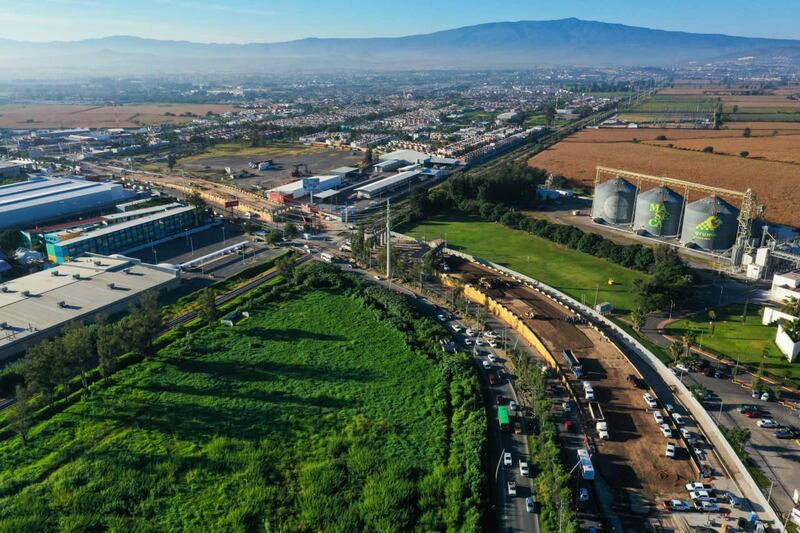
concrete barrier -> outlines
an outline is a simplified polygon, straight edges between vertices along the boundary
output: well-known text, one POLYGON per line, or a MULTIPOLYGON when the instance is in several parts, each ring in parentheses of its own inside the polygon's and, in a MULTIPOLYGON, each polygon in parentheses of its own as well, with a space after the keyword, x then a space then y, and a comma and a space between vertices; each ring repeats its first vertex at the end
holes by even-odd
POLYGON ((739 488, 748 489, 750 499, 761 507, 760 513, 763 521, 768 522, 780 531, 785 531, 782 522, 742 462, 707 411, 681 381, 669 371, 667 366, 637 340, 616 324, 590 307, 544 283, 486 260, 476 258, 454 250, 445 249, 445 253, 488 267, 529 284, 562 305, 575 309, 582 315, 612 334, 609 339, 616 343, 622 343, 654 371, 674 393, 687 408, 709 438, 715 449, 727 466, 739 488))

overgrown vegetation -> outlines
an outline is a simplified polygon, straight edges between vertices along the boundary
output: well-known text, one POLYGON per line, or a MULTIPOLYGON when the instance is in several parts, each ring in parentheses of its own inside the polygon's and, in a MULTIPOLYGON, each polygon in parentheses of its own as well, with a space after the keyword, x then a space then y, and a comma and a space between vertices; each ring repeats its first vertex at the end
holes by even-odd
POLYGON ((252 315, 232 328, 199 323, 169 337, 174 340, 151 357, 90 385, 84 399, 28 429, 25 439, 7 436, 0 444, 0 530, 275 530, 336 531, 480 530, 484 500, 483 457, 486 421, 473 369, 466 355, 442 353, 436 342, 446 332, 434 321, 420 317, 402 297, 320 263, 291 272, 292 282, 278 282, 237 300, 236 307, 252 315))

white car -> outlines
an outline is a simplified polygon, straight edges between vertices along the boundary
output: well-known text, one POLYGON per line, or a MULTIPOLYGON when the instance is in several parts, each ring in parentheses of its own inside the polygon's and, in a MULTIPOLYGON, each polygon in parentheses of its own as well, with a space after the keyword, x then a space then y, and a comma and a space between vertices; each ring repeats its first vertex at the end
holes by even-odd
POLYGON ((676 448, 674 444, 672 443, 667 443, 665 453, 666 457, 673 458, 675 457, 676 448))
POLYGON ((494 331, 490 330, 483 333, 483 336, 489 339, 493 339, 497 337, 497 335, 494 331))
POLYGON ((775 428, 779 427, 779 426, 778 422, 773 419, 760 419, 757 423, 758 427, 771 429, 769 428, 775 428))
POLYGON ((498 344, 495 340, 491 339, 488 343, 490 347, 494 348, 498 348, 499 345, 498 344))
POLYGON ((690 492, 695 491, 708 491, 714 488, 709 484, 704 483, 700 482, 694 482, 685 485, 686 490, 690 492))
POLYGON ((678 512, 685 511, 689 511, 691 507, 689 503, 683 500, 669 500, 669 506, 670 510, 678 512))
POLYGON ((565 413, 570 413, 572 410, 571 404, 568 402, 563 402, 562 404, 562 408, 565 413))
POLYGON ((473 342, 472 339, 468 338, 465 338, 463 341, 466 346, 472 346, 473 342))
POLYGON ((760 397, 761 400, 764 401, 770 401, 771 397, 769 392, 764 392, 760 397))
POLYGON ((673 413, 675 410, 674 406, 670 403, 666 403, 665 406, 666 410, 670 413, 673 413))
POLYGON ((468 327, 465 332, 467 336, 473 336, 475 335, 475 331, 468 327))
POLYGON ((495 362, 497 362, 497 357, 494 355, 490 353, 487 357, 489 360, 490 361, 494 363, 495 362))
POLYGON ((689 373, 690 371, 690 369, 685 364, 681 363, 680 363, 675 366, 675 368, 678 370, 685 373, 689 373))
POLYGON ((682 415, 678 413, 672 413, 672 417, 675 422, 678 426, 684 426, 685 424, 685 417, 682 415))
POLYGON ((526 460, 521 460, 520 459, 519 464, 520 475, 527 477, 529 474, 529 466, 526 460))
POLYGON ((660 424, 660 429, 663 435, 668 438, 672 438, 673 434, 671 428, 666 424, 662 424, 661 426, 660 424))
POLYGON ((655 411, 654 413, 653 411, 653 416, 656 422, 660 425, 664 423, 664 419, 661 413, 657 411, 655 411))
POLYGON ((684 427, 680 427, 680 432, 683 437, 688 440, 691 438, 691 433, 688 429, 684 427))
POLYGON ((461 331, 463 329, 458 324, 454 324, 453 326, 452 324, 452 330, 457 333, 461 331))
POLYGON ((513 400, 512 399, 509 403, 509 409, 512 411, 517 411, 518 409, 518 404, 513 400))
POLYGON ((491 365, 486 361, 482 361, 482 365, 485 370, 491 370, 491 365))
POLYGON ((702 490, 698 491, 693 491, 689 492, 690 498, 696 502, 715 502, 716 498, 710 494, 710 492, 706 490, 702 490))
POLYGON ((475 342, 476 346, 482 346, 486 343, 480 338, 476 338, 475 342))
POLYGON ((511 453, 506 451, 503 455, 503 462, 505 466, 512 466, 513 462, 511 453))
POLYGON ((507 485, 508 489, 508 494, 511 496, 516 496, 516 482, 514 481, 508 481, 507 485))
POLYGON ((442 314, 438 314, 437 317, 438 320, 442 322, 446 322, 447 320, 446 316, 442 314))
POLYGON ((648 393, 644 393, 646 394, 643 394, 643 398, 647 405, 651 408, 655 408, 657 407, 657 403, 653 397, 648 393))

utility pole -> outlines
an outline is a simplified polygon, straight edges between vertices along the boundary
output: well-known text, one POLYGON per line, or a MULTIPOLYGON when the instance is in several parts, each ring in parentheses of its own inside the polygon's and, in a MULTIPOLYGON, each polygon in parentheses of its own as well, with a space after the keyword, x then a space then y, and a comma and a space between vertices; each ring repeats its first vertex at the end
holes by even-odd
POLYGON ((391 273, 391 232, 390 209, 390 201, 391 200, 387 199, 386 220, 386 249, 387 261, 386 265, 387 279, 391 284, 392 271, 391 273))

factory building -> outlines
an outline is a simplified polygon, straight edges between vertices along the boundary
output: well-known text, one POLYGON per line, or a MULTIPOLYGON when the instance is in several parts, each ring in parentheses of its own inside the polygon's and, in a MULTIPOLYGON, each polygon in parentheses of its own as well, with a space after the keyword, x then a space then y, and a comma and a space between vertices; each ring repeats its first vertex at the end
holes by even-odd
POLYGON ((67 323, 80 320, 90 323, 97 314, 113 315, 124 310, 130 305, 136 303, 143 293, 149 290, 168 290, 179 283, 179 273, 174 269, 142 263, 138 260, 124 257, 84 256, 51 269, 35 273, 0 284, 0 360, 18 354, 31 345, 59 334, 67 323))
POLYGON ((294 201, 309 195, 311 192, 311 185, 315 183, 314 193, 325 191, 342 185, 342 174, 332 174, 334 175, 316 176, 309 178, 305 178, 269 190, 268 195, 269 199, 276 202, 283 203, 294 201))
POLYGON ((413 183, 421 180, 424 176, 423 172, 419 170, 402 172, 366 185, 364 185, 355 189, 358 197, 371 199, 378 198, 385 194, 395 191, 405 186, 409 186, 413 183))
POLYGON ((41 224, 58 220, 74 215, 95 212, 133 198, 137 193, 123 188, 120 184, 113 183, 93 182, 75 178, 58 178, 39 176, 23 182, 0 186, 0 229, 34 227, 41 224))
POLYGON ((373 166, 376 172, 385 172, 399 169, 410 165, 433 166, 441 166, 452 167, 460 164, 460 160, 430 155, 425 153, 412 150, 397 150, 379 156, 379 163, 373 166))
POLYGON ((199 211, 189 205, 168 210, 99 228, 68 230, 45 235, 47 253, 49 261, 61 264, 86 253, 94 253, 106 255, 132 252, 151 245, 170 240, 202 227, 205 221, 199 211))

